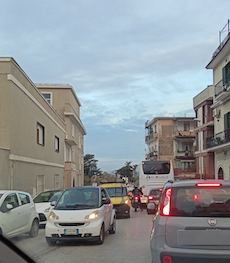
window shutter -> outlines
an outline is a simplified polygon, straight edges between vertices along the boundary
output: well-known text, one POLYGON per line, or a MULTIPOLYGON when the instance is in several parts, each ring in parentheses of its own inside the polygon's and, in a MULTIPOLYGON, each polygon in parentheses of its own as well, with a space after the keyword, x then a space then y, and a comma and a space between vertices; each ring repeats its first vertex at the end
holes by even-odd
POLYGON ((226 80, 226 67, 222 68, 222 75, 223 85, 225 85, 227 81, 226 80))
POLYGON ((226 130, 228 126, 228 113, 224 115, 224 130, 226 130))

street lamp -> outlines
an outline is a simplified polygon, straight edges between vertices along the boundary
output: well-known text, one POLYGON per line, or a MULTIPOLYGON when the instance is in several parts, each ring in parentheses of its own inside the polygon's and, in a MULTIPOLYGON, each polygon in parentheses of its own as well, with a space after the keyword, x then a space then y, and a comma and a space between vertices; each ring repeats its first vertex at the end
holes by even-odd
MULTIPOLYGON (((198 132, 199 140, 199 169, 200 179, 202 179, 202 166, 201 151, 201 131, 198 132)), ((200 119, 196 118, 194 118, 194 122, 195 121, 198 123, 200 124, 196 126, 200 127, 201 121, 200 119)))

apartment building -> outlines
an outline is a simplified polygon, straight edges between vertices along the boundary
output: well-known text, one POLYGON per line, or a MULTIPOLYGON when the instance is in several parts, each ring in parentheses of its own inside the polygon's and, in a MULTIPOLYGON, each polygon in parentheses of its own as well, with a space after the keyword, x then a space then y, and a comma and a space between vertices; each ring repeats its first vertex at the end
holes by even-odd
POLYGON ((65 188, 69 187, 80 186, 84 185, 84 151, 83 138, 85 134, 86 136, 86 131, 80 119, 80 108, 81 104, 72 86, 65 84, 36 84, 36 86, 43 95, 47 100, 49 104, 53 106, 57 112, 66 123, 66 135, 64 148, 65 150, 65 161, 64 184, 65 188))
POLYGON ((209 150, 209 138, 212 138, 214 134, 214 123, 212 114, 212 110, 211 108, 213 104, 213 86, 209 86, 202 91, 196 96, 193 99, 193 105, 196 117, 195 120, 195 129, 194 129, 196 136, 195 150, 196 164, 196 170, 199 178, 208 179, 215 179, 215 171, 214 152, 209 150))
POLYGON ((74 91, 72 86, 65 84, 34 84, 13 58, 0 58, 0 189, 15 189, 27 191, 33 196, 42 191, 50 189, 57 189, 75 186, 80 186, 84 184, 84 165, 83 154, 85 129, 80 119, 80 103, 78 98, 74 91))
POLYGON ((26 74, 13 58, 0 58, 0 189, 16 189, 26 191, 34 195, 46 189, 55 189, 63 187, 64 167, 64 144, 66 136, 66 125, 64 121, 54 109, 46 100, 26 74))
POLYGON ((173 163, 175 176, 180 177, 186 176, 195 177, 195 164, 194 147, 193 145, 195 140, 194 125, 194 118, 183 117, 156 117, 151 122, 147 121, 145 125, 146 132, 145 141, 148 146, 148 152, 146 155, 146 160, 171 160, 173 163))
POLYGON ((230 180, 230 34, 229 27, 230 23, 228 19, 228 22, 220 33, 220 42, 218 47, 214 53, 211 60, 205 68, 213 70, 213 85, 214 89, 213 93, 213 104, 211 107, 214 119, 214 135, 207 138, 206 142, 207 146, 209 152, 213 152, 215 157, 215 178, 218 179, 230 180), (226 37, 222 37, 224 33, 226 37))

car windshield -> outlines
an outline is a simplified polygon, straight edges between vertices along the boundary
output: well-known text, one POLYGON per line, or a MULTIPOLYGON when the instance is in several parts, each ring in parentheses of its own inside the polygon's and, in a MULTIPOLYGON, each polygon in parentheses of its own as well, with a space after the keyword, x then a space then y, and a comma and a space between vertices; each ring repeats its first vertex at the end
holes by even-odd
POLYGON ((69 189, 65 191, 58 201, 54 209, 57 210, 75 210, 88 209, 95 208, 99 207, 99 190, 97 189, 90 188, 86 188, 84 189, 69 189))
POLYGON ((43 192, 39 194, 39 195, 35 197, 33 201, 35 202, 33 203, 37 203, 48 202, 57 201, 58 197, 59 198, 63 191, 53 192, 55 191, 52 191, 48 192, 43 192))
POLYGON ((129 195, 127 193, 127 188, 125 187, 113 187, 111 188, 105 188, 109 194, 110 197, 121 197, 129 195))
POLYGON ((171 213, 170 215, 175 216, 181 216, 204 217, 230 217, 230 187, 200 187, 202 188, 196 187, 190 187, 188 188, 179 188, 181 189, 173 188, 172 190, 171 213))

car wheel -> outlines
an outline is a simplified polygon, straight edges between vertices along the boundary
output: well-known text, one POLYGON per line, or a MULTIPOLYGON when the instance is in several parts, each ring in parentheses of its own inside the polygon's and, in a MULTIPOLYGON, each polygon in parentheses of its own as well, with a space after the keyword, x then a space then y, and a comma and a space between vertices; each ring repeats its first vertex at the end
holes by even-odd
POLYGON ((116 218, 114 217, 113 223, 110 230, 109 229, 109 234, 115 234, 116 230, 116 218))
POLYGON ((31 237, 34 237, 38 235, 39 229, 39 223, 37 219, 34 219, 32 224, 31 229, 29 233, 30 238, 31 237))
POLYGON ((100 232, 100 234, 97 241, 96 240, 96 244, 103 244, 104 240, 105 231, 104 228, 104 224, 102 224, 100 232))
POLYGON ((56 241, 52 240, 51 238, 47 238, 46 236, 46 241, 49 246, 52 246, 56 244, 56 241))

